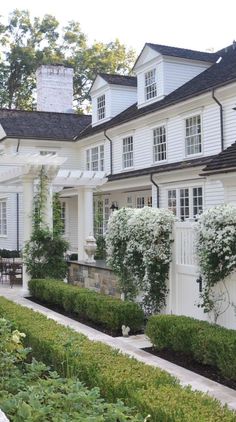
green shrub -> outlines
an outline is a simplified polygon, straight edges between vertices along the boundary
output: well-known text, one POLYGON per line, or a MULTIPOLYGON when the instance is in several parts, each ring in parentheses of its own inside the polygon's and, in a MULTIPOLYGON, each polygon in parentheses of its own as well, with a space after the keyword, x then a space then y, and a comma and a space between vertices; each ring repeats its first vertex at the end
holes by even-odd
POLYGON ((63 282, 48 279, 42 280, 31 280, 29 284, 29 288, 31 295, 35 298, 58 306, 67 311, 75 314, 79 318, 99 324, 105 328, 115 332, 121 332, 121 327, 123 324, 129 326, 132 332, 138 331, 143 327, 144 321, 144 315, 140 306, 134 302, 125 301, 109 296, 98 293, 88 289, 83 289, 76 286, 69 285, 63 282))
POLYGON ((16 323, 19 329, 27 334, 26 341, 33 349, 35 357, 54 367, 60 374, 65 376, 69 373, 77 377, 89 387, 99 387, 103 397, 110 401, 121 399, 129 406, 135 406, 144 416, 151 415, 151 422, 235 422, 236 414, 222 407, 219 402, 200 392, 194 392, 187 388, 182 388, 176 379, 158 368, 151 367, 122 354, 106 345, 97 342, 89 341, 86 337, 58 324, 38 313, 13 303, 4 298, 0 298, 0 314, 16 323))
POLYGON ((76 379, 68 378, 69 379, 61 378, 54 370, 53 372, 44 364, 33 359, 29 359, 30 349, 25 349, 22 344, 22 338, 24 338, 24 333, 14 330, 10 322, 1 317, 0 322, 0 407, 7 415, 11 421, 23 421, 27 422, 38 421, 54 421, 61 422, 78 421, 89 422, 93 421, 106 422, 117 421, 119 417, 120 422, 131 421, 142 422, 141 416, 135 415, 136 411, 126 408, 122 402, 118 402, 114 404, 105 402, 100 396, 98 387, 88 390, 81 382, 76 379))
POLYGON ((196 360, 204 364, 208 364, 217 368, 224 377, 236 380, 236 331, 227 329, 210 323, 183 316, 165 315, 157 315, 149 318, 146 330, 146 333, 155 347, 159 350, 167 348, 177 351, 183 352, 192 356, 196 360))

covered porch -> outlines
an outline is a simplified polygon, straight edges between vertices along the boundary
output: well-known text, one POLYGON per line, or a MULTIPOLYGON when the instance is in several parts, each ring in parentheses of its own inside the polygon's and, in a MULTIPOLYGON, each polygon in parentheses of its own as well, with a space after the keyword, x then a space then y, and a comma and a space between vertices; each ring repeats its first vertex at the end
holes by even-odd
MULTIPOLYGON (((79 260, 86 260, 86 255, 84 249, 84 243, 87 236, 93 233, 93 193, 95 189, 103 185, 107 180, 104 172, 85 171, 61 169, 61 166, 65 163, 66 158, 50 154, 46 155, 34 154, 7 154, 3 153, 0 157, 0 195, 6 195, 9 193, 16 193, 22 197, 23 219, 19 222, 23 227, 23 246, 30 238, 32 233, 33 223, 34 198, 42 167, 47 178, 46 189, 46 200, 44 212, 43 224, 51 230, 53 223, 52 201, 54 192, 59 192, 61 197, 73 198, 77 205, 76 211, 77 223, 75 230, 77 231, 77 251, 79 260)), ((23 291, 27 293, 29 276, 23 263, 23 291)))

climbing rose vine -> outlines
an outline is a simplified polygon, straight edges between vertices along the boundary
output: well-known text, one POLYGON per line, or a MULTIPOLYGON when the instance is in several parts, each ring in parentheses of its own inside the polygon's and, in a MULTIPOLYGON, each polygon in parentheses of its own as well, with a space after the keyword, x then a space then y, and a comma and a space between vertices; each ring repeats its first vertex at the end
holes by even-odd
POLYGON ((217 206, 206 211, 201 215, 197 225, 196 248, 198 262, 203 280, 204 284, 204 289, 201 296, 202 300, 201 306, 204 308, 205 312, 214 311, 216 299, 213 287, 218 283, 222 281, 233 272, 236 267, 236 206, 225 204, 223 205, 217 206))
POLYGON ((113 213, 109 221, 108 232, 106 239, 108 259, 108 263, 119 278, 121 290, 125 293, 126 298, 130 299, 135 296, 138 292, 142 292, 143 300, 143 305, 147 313, 159 312, 166 302, 166 295, 168 290, 166 282, 169 271, 169 266, 171 259, 171 239, 172 225, 174 221, 174 214, 167 210, 146 207, 141 209, 122 209, 113 213))

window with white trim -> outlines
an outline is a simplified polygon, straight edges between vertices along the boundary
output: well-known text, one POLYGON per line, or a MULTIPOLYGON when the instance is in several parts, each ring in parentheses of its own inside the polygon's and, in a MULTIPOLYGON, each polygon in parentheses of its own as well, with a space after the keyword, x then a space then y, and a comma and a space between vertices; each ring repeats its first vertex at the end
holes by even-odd
POLYGON ((133 166, 133 137, 131 136, 127 136, 129 137, 123 138, 123 168, 128 168, 133 166))
POLYGON ((148 100, 157 96, 157 92, 156 75, 156 69, 153 69, 145 73, 144 78, 145 76, 145 99, 148 100))
POLYGON ((6 236, 7 234, 7 204, 5 198, 4 200, 0 200, 0 235, 2 236, 6 236))
POLYGON ((167 192, 167 205, 168 209, 172 211, 175 215, 183 221, 189 218, 194 218, 203 212, 203 188, 198 186, 196 187, 187 188, 187 187, 175 189, 169 189, 167 192))
POLYGON ((140 196, 136 197, 136 207, 138 208, 142 208, 146 206, 151 207, 152 207, 152 196, 148 196, 144 195, 146 196, 140 196))
POLYGON ((202 153, 202 144, 201 115, 199 114, 200 115, 193 116, 185 119, 185 140, 186 156, 188 156, 202 153))
POLYGON ((86 150, 86 170, 97 171, 104 171, 104 145, 102 145, 86 150))
POLYGON ((166 160, 167 157, 166 152, 166 129, 164 125, 163 125, 153 129, 153 161, 156 162, 162 161, 166 160))
POLYGON ((97 98, 97 116, 98 120, 101 120, 105 118, 105 94, 97 98))

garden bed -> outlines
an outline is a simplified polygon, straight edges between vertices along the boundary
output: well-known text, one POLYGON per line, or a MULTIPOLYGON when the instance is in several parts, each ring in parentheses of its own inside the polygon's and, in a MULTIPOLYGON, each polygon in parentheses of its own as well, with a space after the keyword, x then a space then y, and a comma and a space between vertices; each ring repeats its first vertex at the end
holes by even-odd
POLYGON ((193 359, 191 355, 181 352, 177 352, 167 348, 160 350, 155 349, 155 347, 148 347, 148 348, 141 349, 151 354, 166 360, 175 364, 189 370, 205 377, 228 387, 232 389, 236 390, 236 381, 231 379, 231 380, 226 378, 222 376, 217 368, 210 365, 205 365, 200 363, 193 359))

